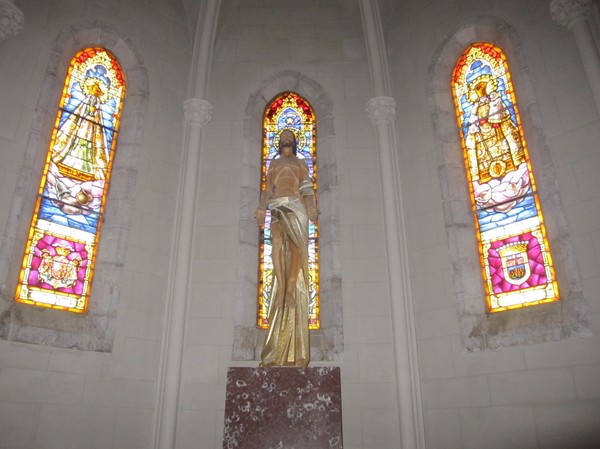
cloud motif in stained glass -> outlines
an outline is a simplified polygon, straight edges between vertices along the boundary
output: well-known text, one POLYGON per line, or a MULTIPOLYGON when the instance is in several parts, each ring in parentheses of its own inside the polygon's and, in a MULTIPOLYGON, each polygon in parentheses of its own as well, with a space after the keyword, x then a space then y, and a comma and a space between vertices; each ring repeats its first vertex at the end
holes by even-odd
POLYGON ((489 43, 475 43, 466 50, 456 64, 452 79, 452 88, 468 180, 488 305, 492 312, 558 300, 559 296, 550 250, 525 140, 506 58, 501 49, 489 43))
POLYGON ((98 239, 103 215, 125 89, 123 72, 115 58, 104 48, 87 48, 77 53, 69 66, 41 180, 15 300, 24 303, 81 313, 86 312, 98 239))

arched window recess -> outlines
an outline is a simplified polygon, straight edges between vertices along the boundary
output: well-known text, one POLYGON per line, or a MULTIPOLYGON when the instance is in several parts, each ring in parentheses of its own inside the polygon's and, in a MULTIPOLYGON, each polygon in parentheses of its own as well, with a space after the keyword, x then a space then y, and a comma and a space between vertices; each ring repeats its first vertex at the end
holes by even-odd
POLYGON ((118 61, 108 50, 98 47, 83 48, 72 59, 67 72, 41 178, 15 296, 17 302, 78 313, 87 312, 99 236, 102 224, 118 133, 125 90, 124 74, 118 61))
MULTIPOLYGON (((278 150, 279 136, 283 130, 289 130, 294 133, 297 143, 297 157, 305 161, 309 170, 309 175, 313 182, 315 193, 317 189, 317 156, 316 133, 316 118, 313 109, 307 101, 294 92, 284 92, 273 99, 265 108, 263 120, 263 141, 261 165, 261 192, 265 187, 267 170, 271 161, 279 156, 278 150)), ((271 256, 272 245, 270 227, 270 216, 267 210, 265 225, 261 230, 259 237, 258 310, 258 327, 265 329, 269 328, 268 317, 269 301, 273 280, 273 264, 271 256)), ((309 293, 309 329, 320 329, 318 234, 318 222, 309 222, 309 241, 309 264, 308 268, 310 280, 309 293)))
POLYGON ((451 82, 468 183, 483 280, 485 288, 488 310, 494 312, 551 302, 559 300, 559 292, 541 207, 506 57, 500 48, 490 43, 480 42, 469 46, 456 63, 451 82))

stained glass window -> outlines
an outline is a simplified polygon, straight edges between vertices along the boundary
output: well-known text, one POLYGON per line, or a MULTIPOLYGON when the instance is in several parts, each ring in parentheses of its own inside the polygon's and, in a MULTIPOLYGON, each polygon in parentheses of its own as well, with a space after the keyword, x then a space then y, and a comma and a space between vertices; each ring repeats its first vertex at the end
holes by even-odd
MULTIPOLYGON (((267 170, 271 161, 279 156, 278 149, 280 133, 284 130, 290 130, 294 133, 297 143, 297 157, 305 161, 316 192, 317 187, 316 121, 313 109, 308 102, 295 93, 287 92, 278 96, 269 103, 265 109, 263 121, 263 138, 261 192, 265 187, 267 170)), ((269 326, 268 319, 269 300, 273 279, 273 262, 271 257, 272 245, 270 227, 270 215, 267 209, 265 224, 260 233, 258 300, 258 326, 267 330, 269 326)), ((316 329, 320 328, 319 313, 318 261, 318 223, 309 221, 309 268, 310 285, 309 292, 309 329, 316 329)))
POLYGON ((470 194, 488 306, 489 310, 493 312, 554 301, 560 298, 541 208, 506 57, 501 49, 489 43, 475 43, 468 48, 459 59, 453 72, 452 87, 470 194))
POLYGON ((41 179, 15 297, 18 302, 81 313, 87 310, 100 229, 102 223, 125 89, 124 76, 117 60, 104 48, 87 48, 78 52, 70 63, 64 85, 41 179))

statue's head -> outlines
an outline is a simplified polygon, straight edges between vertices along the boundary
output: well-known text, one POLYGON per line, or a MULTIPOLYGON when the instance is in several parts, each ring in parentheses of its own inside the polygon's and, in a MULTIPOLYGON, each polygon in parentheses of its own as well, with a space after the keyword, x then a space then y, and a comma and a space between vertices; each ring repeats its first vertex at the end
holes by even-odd
POLYGON ((287 146, 291 146, 293 150, 293 154, 296 155, 297 151, 297 142, 294 133, 287 129, 281 132, 279 138, 279 144, 278 151, 281 156, 282 152, 282 149, 287 146))

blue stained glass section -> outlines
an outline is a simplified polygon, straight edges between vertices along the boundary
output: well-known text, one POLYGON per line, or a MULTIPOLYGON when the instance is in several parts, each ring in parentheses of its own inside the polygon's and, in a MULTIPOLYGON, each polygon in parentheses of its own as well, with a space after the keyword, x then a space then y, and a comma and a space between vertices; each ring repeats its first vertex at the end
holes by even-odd
POLYGON ((286 108, 280 115, 278 119, 278 125, 279 129, 287 127, 292 127, 300 129, 301 125, 301 118, 293 108, 286 108))
POLYGON ((84 214, 67 214, 62 211, 60 207, 65 205, 57 201, 53 201, 48 198, 43 197, 41 201, 38 217, 41 219, 87 232, 95 234, 98 228, 99 214, 96 212, 90 211, 90 215, 84 214))
POLYGON ((525 219, 534 217, 538 215, 538 211, 536 207, 533 195, 527 195, 521 202, 516 205, 509 211, 505 213, 487 209, 477 211, 477 217, 481 232, 497 228, 521 221, 525 219))
POLYGON ((270 227, 265 227, 264 230, 264 238, 265 242, 268 241, 270 245, 271 237, 271 231, 270 227))

